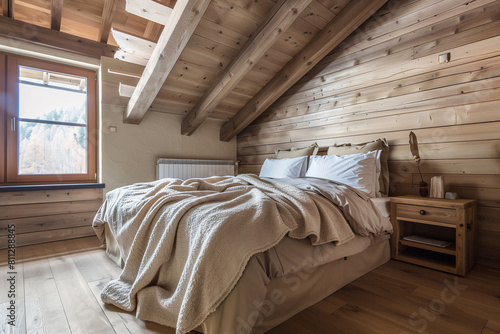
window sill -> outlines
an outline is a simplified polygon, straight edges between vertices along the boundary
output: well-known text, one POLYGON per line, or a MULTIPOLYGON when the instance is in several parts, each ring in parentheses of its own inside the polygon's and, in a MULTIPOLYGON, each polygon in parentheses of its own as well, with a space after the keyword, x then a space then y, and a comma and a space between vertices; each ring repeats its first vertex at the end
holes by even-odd
POLYGON ((4 186, 0 186, 0 192, 6 192, 27 191, 36 191, 53 190, 76 189, 87 189, 104 188, 106 184, 102 183, 84 183, 80 184, 54 184, 32 185, 24 185, 4 186))

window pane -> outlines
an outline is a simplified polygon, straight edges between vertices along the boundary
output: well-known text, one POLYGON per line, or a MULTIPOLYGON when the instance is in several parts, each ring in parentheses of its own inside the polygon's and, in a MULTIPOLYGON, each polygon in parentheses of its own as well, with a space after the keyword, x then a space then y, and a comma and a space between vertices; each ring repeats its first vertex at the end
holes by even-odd
POLYGON ((87 132, 86 127, 82 127, 47 124, 19 121, 19 175, 61 174, 87 174, 87 132))
POLYGON ((87 120, 87 79, 83 77, 72 76, 19 66, 19 117, 22 118, 86 124, 87 120))

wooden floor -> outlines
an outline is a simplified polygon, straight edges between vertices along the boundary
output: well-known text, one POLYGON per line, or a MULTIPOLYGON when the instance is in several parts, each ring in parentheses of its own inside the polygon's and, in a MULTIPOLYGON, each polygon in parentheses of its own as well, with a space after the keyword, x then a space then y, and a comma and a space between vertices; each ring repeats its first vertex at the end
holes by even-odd
MULTIPOLYGON (((350 284, 271 331, 272 334, 343 333, 481 333, 485 334, 500 333, 500 272, 477 266, 463 279, 451 275, 395 261, 391 261, 350 284)), ((95 236, 65 241, 17 248, 15 269, 16 277, 15 298, 16 326, 9 326, 8 310, 10 299, 8 293, 10 286, 8 279, 12 270, 7 267, 7 251, 1 251, 0 310, 1 320, 0 333, 46 333, 50 334, 79 333, 175 333, 171 329, 152 323, 146 323, 137 319, 133 315, 103 305, 99 298, 100 290, 110 279, 119 276, 120 269, 106 256, 95 236)))

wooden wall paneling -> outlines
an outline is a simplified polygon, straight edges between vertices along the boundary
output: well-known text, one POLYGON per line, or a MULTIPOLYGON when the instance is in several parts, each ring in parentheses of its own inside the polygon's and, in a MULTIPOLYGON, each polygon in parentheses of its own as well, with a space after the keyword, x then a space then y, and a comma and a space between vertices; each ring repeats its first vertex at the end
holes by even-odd
POLYGON ((65 202, 43 203, 19 205, 7 206, 2 207, 2 211, 0 214, 0 220, 22 218, 58 214, 71 214, 81 212, 97 211, 97 210, 102 202, 101 200, 92 200, 88 201, 77 201, 65 202))
POLYGON ((57 202, 76 201, 102 199, 102 189, 77 189, 55 190, 24 191, 0 192, 0 207, 8 205, 35 204, 57 202))
MULTIPOLYGON (((324 139, 339 136, 348 131, 350 135, 363 134, 369 129, 370 133, 383 133, 389 124, 394 131, 415 129, 415 125, 421 128, 428 128, 459 125, 475 123, 473 119, 474 114, 469 114, 462 116, 470 119, 458 119, 454 111, 442 112, 442 108, 437 111, 424 111, 414 113, 413 118, 407 114, 384 117, 377 119, 360 120, 351 122, 304 128, 299 128, 294 130, 243 137, 241 139, 241 145, 249 146, 257 137, 262 144, 272 144, 286 142, 291 142, 324 139)), ((492 121, 498 121, 498 117, 493 117, 492 121)), ((478 111, 479 119, 481 115, 478 111)))
POLYGON ((42 216, 37 216, 33 217, 3 220, 0 221, 0 236, 8 234, 7 227, 10 224, 16 224, 16 233, 21 234, 25 233, 49 230, 57 230, 63 228, 61 227, 68 228, 83 226, 91 226, 92 222, 97 210, 93 210, 93 211, 70 214, 65 214, 42 216))
MULTIPOLYGON (((427 174, 423 173, 422 176, 429 185, 431 177, 436 176, 444 176, 445 186, 455 187, 460 186, 464 187, 485 188, 500 188, 500 174, 466 174, 468 175, 460 174, 427 174)), ((412 175, 412 179, 411 183, 414 185, 419 185, 420 179, 420 175, 416 173, 412 175)))
MULTIPOLYGON (((390 81, 367 87, 367 83, 362 81, 362 75, 355 78, 347 78, 344 80, 337 78, 336 86, 329 88, 324 86, 323 90, 317 89, 314 91, 305 91, 298 93, 287 99, 279 106, 280 108, 299 105, 310 100, 312 95, 315 99, 315 103, 320 104, 326 102, 331 99, 335 99, 335 107, 338 108, 347 105, 391 97, 395 97, 412 93, 441 88, 458 84, 464 82, 478 81, 484 79, 494 78, 500 76, 500 67, 497 62, 492 62, 490 59, 471 63, 459 64, 453 62, 446 66, 438 66, 430 68, 422 74, 400 79, 394 78, 390 81), (359 91, 363 91, 362 96, 359 91)), ((386 56, 396 64, 400 62, 396 59, 391 56, 386 56)), ((495 57, 498 62, 500 57, 495 57)), ((380 64, 372 64, 376 66, 380 64)))
MULTIPOLYGON (((411 49, 417 44, 422 44, 431 43, 440 36, 442 29, 432 26, 425 26, 406 35, 399 35, 399 31, 390 33, 391 38, 383 43, 374 44, 373 40, 373 36, 370 36, 371 47, 367 49, 361 48, 357 48, 347 51, 343 48, 337 49, 323 60, 310 75, 305 76, 300 82, 304 82, 308 81, 309 86, 313 84, 313 77, 317 80, 323 75, 344 70, 346 66, 352 66, 351 63, 362 64, 368 61, 383 58, 388 55, 390 55, 411 49), (322 71, 322 75, 317 74, 322 71), (335 59, 335 63, 331 62, 335 59)), ((472 11, 460 16, 461 25, 472 21, 476 27, 481 24, 482 20, 479 20, 485 15, 489 15, 489 20, 494 20, 496 15, 486 7, 478 7, 472 11)), ((446 29, 457 34, 455 37, 460 40, 460 32, 457 33, 457 24, 456 17, 452 17, 439 24, 446 24, 446 29)), ((294 90, 302 88, 297 86, 289 90, 288 95, 297 92, 294 90)), ((365 42, 363 38, 359 43, 365 42)), ((356 39, 351 38, 348 42, 356 39)))
MULTIPOLYGON (((386 93, 385 98, 378 100, 370 101, 361 101, 355 104, 341 106, 337 108, 337 104, 343 104, 342 99, 334 100, 325 99, 323 104, 318 105, 317 99, 311 103, 272 110, 260 120, 253 124, 260 124, 265 119, 267 119, 267 124, 259 125, 259 128, 271 127, 275 125, 272 121, 275 121, 280 124, 295 124, 299 121, 314 121, 324 117, 332 118, 339 117, 345 118, 351 114, 362 114, 389 110, 389 114, 394 113, 412 112, 411 108, 418 110, 434 109, 437 107, 464 105, 464 101, 475 103, 480 102, 498 100, 498 94, 496 93, 498 82, 494 79, 498 76, 497 69, 493 69, 488 75, 480 74, 481 78, 486 78, 483 80, 461 83, 457 85, 448 87, 436 87, 446 89, 446 91, 440 90, 433 92, 426 92, 423 88, 413 95, 413 99, 408 99, 405 95, 401 96, 396 94, 392 97, 386 93), (433 93, 437 100, 429 100, 433 93), (485 87, 490 88, 485 91, 485 87), (404 109, 400 109, 403 105, 404 109)), ((363 89, 359 89, 356 93, 361 96, 365 96, 363 89)), ((473 76, 470 78, 479 78, 479 76, 473 76)), ((370 94, 370 87, 366 95, 370 94)), ((388 90, 392 91, 389 85, 388 90)), ((245 133, 250 132, 247 129, 245 133)), ((252 129, 251 125, 248 129, 252 129)), ((362 100, 365 98, 358 98, 362 100)))
MULTIPOLYGON (((449 142, 474 140, 493 140, 498 138, 498 129, 500 122, 489 122, 487 123, 481 123, 446 127, 442 128, 431 128, 414 130, 418 137, 419 144, 428 143, 434 143, 437 141, 449 142)), ((394 132, 386 131, 382 133, 375 133, 367 131, 364 135, 350 135, 347 133, 316 141, 320 147, 325 147, 335 144, 354 142, 364 142, 372 140, 376 137, 386 137, 391 143, 391 145, 403 145, 408 143, 408 131, 396 131, 394 132)), ((245 145, 238 145, 237 151, 239 156, 259 154, 273 154, 277 148, 288 149, 292 147, 304 147, 310 145, 311 140, 296 142, 286 142, 273 144, 253 145, 250 141, 245 145)))
MULTIPOLYGON (((446 68, 468 63, 493 57, 500 55, 500 51, 495 47, 496 43, 500 43, 500 36, 491 39, 477 42, 472 45, 459 47, 449 50, 453 58, 452 62, 445 64, 438 64, 437 58, 438 54, 428 56, 414 60, 407 61, 411 54, 408 52, 388 56, 383 59, 352 66, 340 73, 324 74, 319 79, 315 79, 306 84, 302 84, 302 88, 313 88, 317 93, 309 92, 308 95, 310 100, 313 95, 318 95, 325 99, 332 96, 332 92, 338 95, 345 93, 355 91, 360 89, 363 90, 368 86, 373 86, 404 79, 408 79, 413 76, 431 72, 445 70, 446 68)), ((294 99, 290 97, 281 100, 276 103, 275 107, 281 107, 286 106, 288 102, 293 106, 294 99)), ((315 98, 313 103, 309 102, 309 104, 321 104, 321 99, 315 98)))
MULTIPOLYGON (((323 125, 324 127, 331 126, 335 127, 346 126, 356 126, 357 123, 372 120, 378 124, 383 120, 394 124, 409 118, 413 120, 415 115, 422 117, 432 116, 438 114, 440 120, 448 125, 468 124, 479 123, 483 120, 493 121, 491 114, 500 107, 500 100, 491 101, 461 105, 456 105, 456 101, 463 104, 463 94, 442 99, 446 106, 442 108, 437 107, 437 103, 411 108, 398 108, 370 113, 353 113, 345 115, 343 114, 302 121, 303 117, 290 117, 298 121, 289 123, 287 119, 280 121, 273 121, 269 122, 270 126, 265 125, 261 126, 250 126, 241 136, 243 145, 245 137, 259 136, 276 133, 290 131, 297 129, 313 128, 323 125)), ((490 97, 496 98, 490 91, 486 91, 472 94, 475 98, 488 95, 488 98, 484 97, 485 101, 490 97)), ((372 133, 380 132, 380 128, 376 127, 371 128, 372 133)), ((397 128, 391 129, 394 131, 405 126, 400 124, 397 128)), ((422 121, 421 127, 424 128, 424 124, 429 122, 422 121)), ((335 136, 335 132, 331 132, 331 137, 335 136)), ((497 118, 493 113, 493 118, 497 118)), ((384 126, 382 131, 385 131, 384 126)))
MULTIPOLYGON (((498 165, 500 162, 500 158, 493 159, 452 159, 442 160, 438 159, 428 160, 422 160, 420 164, 420 169, 422 173, 439 174, 498 174, 498 165)), ((413 172, 411 160, 405 161, 389 161, 389 166, 390 170, 397 171, 400 173, 404 173, 413 172)))
POLYGON ((276 148, 304 147, 316 141, 322 148, 335 143, 368 141, 380 137, 387 137, 392 148, 389 159, 392 195, 417 194, 420 177, 408 149, 408 132, 414 130, 418 137, 422 158, 421 168, 424 179, 428 181, 433 176, 444 176, 446 191, 456 191, 461 198, 474 198, 478 200, 478 246, 479 262, 500 267, 499 223, 500 195, 500 85, 498 11, 500 0, 488 0, 464 3, 447 0, 436 2, 430 0, 410 1, 391 0, 383 8, 319 63, 317 67, 290 89, 263 114, 238 136, 239 171, 245 173, 259 173, 262 162, 273 155, 276 148), (437 56, 442 52, 451 52, 451 62, 438 65, 437 56))
MULTIPOLYGON (((419 153, 422 160, 431 160, 437 157, 440 159, 479 159, 490 158, 494 159, 499 157, 500 147, 500 140, 485 140, 481 141, 453 142, 439 142, 426 144, 419 143, 419 153)), ((406 160, 411 158, 409 145, 392 145, 390 152, 390 160, 406 160)))
POLYGON ((470 44, 470 43, 478 40, 478 38, 485 39, 499 35, 500 23, 498 19, 498 13, 495 13, 496 18, 493 18, 493 21, 482 25, 476 26, 470 29, 467 29, 463 31, 459 30, 455 30, 445 37, 438 39, 434 42, 416 46, 412 49, 414 53, 413 57, 417 58, 431 54, 441 52, 458 46, 470 44))
POLYGON ((72 189, 8 192, 0 192, 0 232, 1 248, 8 244, 2 241, 7 239, 7 229, 8 225, 14 224, 16 228, 16 244, 19 246, 73 238, 94 234, 91 225, 96 212, 102 203, 103 195, 102 189, 72 189))
MULTIPOLYGON (((85 225, 87 226, 69 227, 64 229, 50 230, 39 231, 35 232, 27 233, 16 235, 16 245, 19 247, 23 246, 56 241, 61 240, 71 239, 95 235, 95 234, 91 225, 85 225)), ((0 243, 3 245, 7 244, 7 236, 0 236, 0 243)))
POLYGON ((392 1, 388 3, 387 7, 392 9, 380 20, 367 22, 355 33, 353 37, 343 43, 341 52, 351 52, 370 48, 377 44, 384 43, 390 40, 406 35, 411 35, 416 31, 422 28, 429 27, 429 32, 433 31, 432 26, 438 23, 451 18, 456 19, 461 17, 464 13, 489 4, 494 4, 497 0, 480 0, 472 2, 459 2, 450 0, 436 2, 430 3, 426 1, 392 1), (364 28, 369 25, 369 28, 364 28))

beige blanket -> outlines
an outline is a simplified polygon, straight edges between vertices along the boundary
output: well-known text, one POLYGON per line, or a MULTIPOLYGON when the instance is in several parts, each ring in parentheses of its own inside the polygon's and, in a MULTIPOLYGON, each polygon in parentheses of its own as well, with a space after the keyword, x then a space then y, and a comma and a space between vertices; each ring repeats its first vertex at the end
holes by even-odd
POLYGON ((129 311, 136 309, 139 318, 175 327, 178 333, 185 333, 199 326, 216 308, 230 292, 242 274, 250 257, 274 246, 287 234, 292 238, 303 239, 309 237, 313 246, 329 242, 345 243, 355 236, 340 211, 325 198, 319 195, 303 191, 293 186, 261 180, 251 175, 242 175, 235 177, 193 179, 185 181, 167 179, 120 188, 109 193, 94 222, 97 235, 103 237, 104 222, 108 223, 120 244, 125 261, 123 271, 119 278, 110 282, 103 290, 101 296, 103 301, 129 311))

